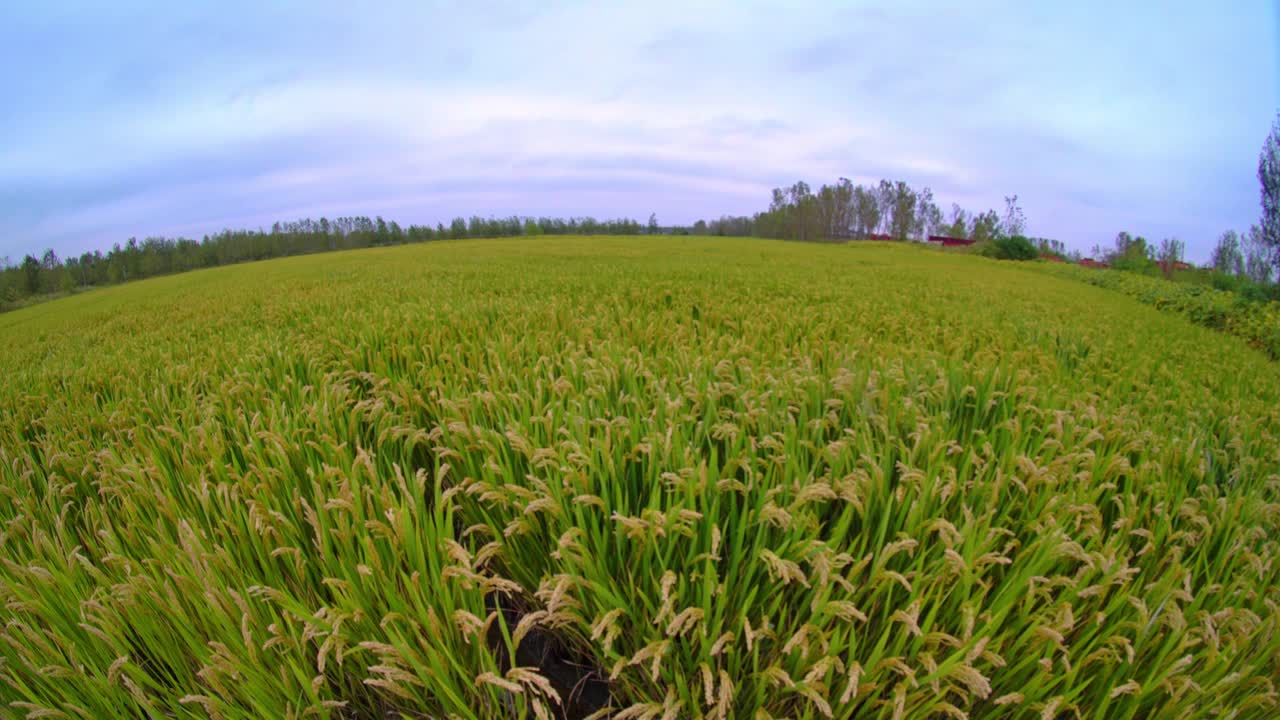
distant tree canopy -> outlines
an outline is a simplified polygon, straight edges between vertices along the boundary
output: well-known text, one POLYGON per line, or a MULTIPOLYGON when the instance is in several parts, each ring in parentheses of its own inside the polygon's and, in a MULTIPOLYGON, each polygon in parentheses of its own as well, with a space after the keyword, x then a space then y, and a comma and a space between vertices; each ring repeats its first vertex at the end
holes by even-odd
POLYGON ((1266 260, 1270 266, 1280 266, 1280 116, 1278 116, 1265 140, 1259 159, 1258 176, 1260 191, 1261 216, 1259 225, 1251 234, 1256 236, 1260 248, 1265 249, 1266 260))
POLYGON ((1244 257, 1242 252, 1238 233, 1234 230, 1227 230, 1220 237, 1212 253, 1210 263, 1214 270, 1220 273, 1235 275, 1242 275, 1244 271, 1244 257))
MULTIPOLYGON (((16 261, 0 260, 0 310, 16 306, 33 297, 207 267, 300 254, 450 239, 571 234, 639 235, 668 233, 720 236, 751 236, 817 242, 863 239, 922 241, 934 234, 980 242, 984 254, 1010 259, 1043 256, 1079 260, 1079 253, 1067 251, 1062 241, 1025 236, 1027 222, 1016 195, 1006 197, 1003 216, 993 209, 975 213, 953 203, 945 216, 928 186, 918 191, 902 180, 863 185, 841 178, 814 191, 805 181, 771 191, 768 208, 751 216, 723 216, 684 227, 660 227, 655 213, 643 224, 631 219, 522 217, 456 217, 448 224, 402 226, 394 221, 362 216, 274 223, 269 230, 225 230, 197 241, 185 238, 132 238, 104 253, 95 251, 60 259, 53 250, 16 261)), ((1265 141, 1259 160, 1262 218, 1248 233, 1226 232, 1220 237, 1210 260, 1217 285, 1257 294, 1280 295, 1274 284, 1280 264, 1280 118, 1265 141)), ((1119 233, 1109 247, 1093 246, 1094 257, 1120 269, 1170 276, 1181 267, 1186 244, 1172 237, 1157 244, 1127 231, 1119 233)))
MULTIPOLYGON (((695 233, 728 236, 755 236, 804 241, 838 241, 852 239, 883 239, 901 241, 922 241, 935 234, 978 241, 988 241, 1025 232, 1026 221, 1015 195, 1006 198, 1006 214, 1003 219, 994 209, 973 215, 953 203, 949 222, 936 203, 931 189, 926 187, 918 191, 903 181, 880 180, 876 185, 857 185, 841 177, 835 184, 822 186, 815 192, 803 180, 787 188, 773 188, 768 209, 752 216, 723 216, 717 220, 699 221, 694 226, 695 233)), ((1042 243, 1061 248, 1063 244, 1045 239, 1042 243)))
MULTIPOLYGON (((201 239, 152 237, 114 245, 109 252, 94 251, 61 259, 51 248, 40 257, 27 255, 19 261, 0 260, 0 310, 11 308, 33 297, 201 268, 300 254, 448 239, 569 234, 633 235, 658 233, 764 237, 816 242, 854 239, 923 240, 934 233, 990 245, 984 253, 1009 258, 1047 255, 1068 258, 1064 245, 1057 240, 1024 237, 1027 223, 1016 195, 1008 196, 1003 218, 993 209, 974 214, 954 203, 945 218, 928 187, 916 191, 904 181, 881 180, 875 185, 854 185, 847 177, 814 191, 803 181, 772 191, 768 209, 750 216, 725 216, 712 220, 699 220, 691 227, 661 228, 654 213, 644 226, 632 219, 517 217, 456 217, 449 224, 400 226, 397 222, 362 216, 274 223, 270 230, 225 230, 201 239)), ((1280 269, 1280 119, 1278 115, 1260 152, 1257 176, 1261 187, 1261 219, 1248 233, 1226 232, 1219 239, 1210 259, 1216 285, 1280 297, 1280 288, 1274 282, 1280 269)), ((1184 242, 1168 237, 1157 246, 1143 237, 1120 232, 1110 247, 1093 246, 1093 255, 1117 268, 1147 273, 1161 270, 1168 277, 1183 264, 1184 242)))
POLYGON ((0 310, 18 304, 30 297, 215 266, 301 254, 449 239, 550 234, 583 234, 634 235, 643 232, 640 223, 631 219, 599 220, 590 217, 570 218, 526 217, 486 218, 477 216, 454 219, 449 226, 401 226, 395 221, 361 216, 274 223, 269 230, 225 230, 201 239, 151 237, 140 241, 131 237, 123 246, 116 244, 109 252, 94 251, 60 260, 52 249, 39 258, 28 255, 14 266, 6 262, 0 270, 0 310))
MULTIPOLYGON (((1207 265, 1199 271, 1199 281, 1210 282, 1218 289, 1234 291, 1250 299, 1267 299, 1280 300, 1280 285, 1276 284, 1277 268, 1272 251, 1258 225, 1254 225, 1244 234, 1231 229, 1222 233, 1213 248, 1207 265)), ((1175 279, 1176 271, 1194 269, 1184 259, 1185 242, 1169 236, 1158 243, 1149 242, 1145 237, 1126 232, 1119 232, 1110 246, 1093 246, 1092 256, 1114 268, 1147 275, 1163 274, 1166 278, 1175 279)))
POLYGON ((1115 237, 1112 247, 1094 246, 1093 251, 1094 256, 1116 268, 1142 272, 1156 267, 1155 256, 1155 246, 1142 236, 1135 236, 1127 231, 1122 231, 1115 237))

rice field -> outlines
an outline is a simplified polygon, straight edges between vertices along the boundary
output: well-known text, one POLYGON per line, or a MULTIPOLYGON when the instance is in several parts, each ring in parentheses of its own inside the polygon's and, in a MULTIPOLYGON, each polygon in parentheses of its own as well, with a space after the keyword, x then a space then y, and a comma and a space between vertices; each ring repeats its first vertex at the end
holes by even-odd
POLYGON ((431 244, 294 258, 171 276, 97 291, 0 315, 0 718, 612 718, 619 720, 694 718, 1274 718, 1280 711, 1280 366, 1242 342, 1109 291, 992 261, 903 246, 815 246, 756 240, 667 238, 534 238, 431 244))

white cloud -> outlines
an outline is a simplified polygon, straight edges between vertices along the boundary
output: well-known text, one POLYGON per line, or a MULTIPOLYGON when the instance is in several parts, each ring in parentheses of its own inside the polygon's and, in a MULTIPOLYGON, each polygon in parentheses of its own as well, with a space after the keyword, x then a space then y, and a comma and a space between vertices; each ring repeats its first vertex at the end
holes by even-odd
POLYGON ((230 5, 159 13, 152 8, 86 8, 57 17, 19 17, 0 37, 0 79, 19 89, 18 101, 0 115, 0 227, 11 254, 49 243, 79 248, 132 234, 216 229, 244 218, 400 210, 414 220, 477 213, 540 212, 542 203, 577 214, 656 210, 675 221, 762 208, 770 186, 805 181, 903 179, 975 209, 998 206, 1004 194, 1020 193, 1035 232, 1071 239, 1110 224, 1139 231, 1184 216, 1191 249, 1215 227, 1248 222, 1247 207, 1234 199, 1253 182, 1246 172, 1275 107, 1274 40, 1258 29, 1274 19, 1261 3, 1220 8, 1171 4, 1158 15, 1092 1, 1067 7, 989 2, 950 9, 931 3, 557 3, 517 12, 502 3, 384 5, 353 16, 344 4, 311 3, 267 8, 233 1, 230 5), (40 46, 63 48, 57 61, 20 75, 15 60, 40 46))

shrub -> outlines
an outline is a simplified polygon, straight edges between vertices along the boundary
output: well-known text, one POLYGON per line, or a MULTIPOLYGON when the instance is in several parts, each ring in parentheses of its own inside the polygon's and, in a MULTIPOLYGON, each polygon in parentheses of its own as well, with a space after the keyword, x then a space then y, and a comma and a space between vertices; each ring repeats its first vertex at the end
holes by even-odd
POLYGON ((1029 239, 1020 235, 996 238, 990 245, 986 256, 1004 260, 1033 260, 1039 256, 1039 252, 1029 239))
POLYGON ((948 248, 948 250, 961 254, 968 254, 977 255, 985 257, 994 257, 992 240, 983 240, 970 245, 956 248, 948 248))

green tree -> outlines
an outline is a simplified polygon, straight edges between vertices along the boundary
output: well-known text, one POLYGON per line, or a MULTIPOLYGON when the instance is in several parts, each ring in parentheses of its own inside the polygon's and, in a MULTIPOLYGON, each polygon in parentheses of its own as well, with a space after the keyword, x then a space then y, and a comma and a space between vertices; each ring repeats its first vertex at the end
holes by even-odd
POLYGON ((18 284, 21 273, 20 268, 15 268, 5 265, 4 269, 0 271, 0 304, 6 304, 12 302, 18 298, 18 284))
POLYGON ((62 269, 60 260, 54 250, 48 249, 44 254, 41 261, 41 275, 39 289, 42 292, 53 292, 59 290, 59 282, 62 269))
POLYGON ((943 226, 943 217, 942 212, 935 202, 930 187, 925 187, 919 194, 917 216, 919 227, 918 232, 923 240, 935 233, 943 226))
POLYGON ((39 260, 31 255, 27 255, 24 260, 21 266, 23 275, 23 292, 29 296, 38 294, 40 290, 41 276, 41 265, 39 260))
POLYGON ((889 224, 889 233, 893 240, 905 241, 915 235, 920 224, 916 213, 918 198, 915 192, 903 181, 897 181, 892 187, 891 218, 889 224))
POLYGON ((841 178, 833 185, 823 185, 815 197, 817 217, 818 235, 815 239, 831 239, 847 237, 854 224, 853 202, 854 190, 852 183, 846 178, 841 178))
POLYGON ((1182 260, 1185 247, 1184 242, 1176 238, 1165 238, 1161 243, 1160 249, 1158 255, 1161 268, 1166 278, 1172 278, 1173 273, 1177 266, 1182 260))
POLYGON ((955 203, 952 203, 951 220, 944 228, 946 235, 956 238, 968 238, 970 233, 968 215, 962 207, 955 203))
POLYGON ((647 229, 649 235, 656 235, 659 231, 659 224, 655 213, 651 213, 648 220, 647 229))
POLYGON ((811 191, 810 186, 803 181, 798 181, 786 193, 784 206, 786 219, 784 237, 802 241, 812 240, 817 228, 817 202, 811 191))
POLYGON ((1216 271, 1230 275, 1238 276, 1244 274, 1244 260, 1238 233, 1234 230, 1227 230, 1220 237, 1211 255, 1211 264, 1216 271))
POLYGON ((852 203, 853 207, 853 233, 855 237, 865 238, 874 233, 880 223, 880 210, 875 189, 861 186, 857 186, 853 191, 852 203))
POLYGON ((887 180, 881 179, 875 189, 875 195, 879 211, 880 226, 886 234, 890 234, 889 229, 892 215, 895 196, 893 183, 887 180))
POLYGON ((971 239, 977 242, 984 242, 993 240, 1000 235, 1000 219, 995 210, 988 210, 987 212, 979 214, 973 218, 971 228, 971 239))
POLYGON ((1261 201, 1262 213, 1259 228, 1261 245, 1266 248, 1269 262, 1273 265, 1280 265, 1280 116, 1277 116, 1265 141, 1259 158, 1258 177, 1261 187, 1261 201))
POLYGON ((467 221, 461 217, 457 217, 452 220, 449 233, 449 236, 456 239, 466 238, 468 232, 467 221))
POLYGON ((1001 230, 1001 234, 1008 236, 1020 236, 1024 234, 1026 229, 1026 223, 1025 216, 1021 208, 1018 204, 1018 196, 1016 195, 1005 197, 1006 211, 1001 230))
POLYGON ((1266 241, 1264 231, 1257 225, 1253 225, 1244 239, 1243 246, 1244 263, 1246 276, 1253 282, 1259 284, 1265 284, 1271 281, 1274 266, 1272 250, 1266 241))

